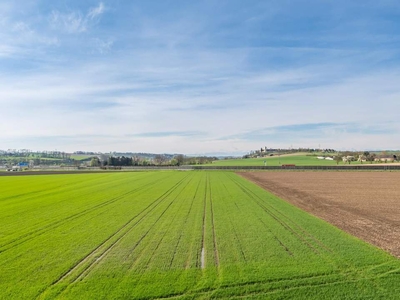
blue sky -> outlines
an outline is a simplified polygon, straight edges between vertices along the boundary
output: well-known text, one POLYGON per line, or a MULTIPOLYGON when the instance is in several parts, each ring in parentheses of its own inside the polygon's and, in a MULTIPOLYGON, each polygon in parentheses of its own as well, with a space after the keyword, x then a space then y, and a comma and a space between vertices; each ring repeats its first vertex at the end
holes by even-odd
POLYGON ((64 150, 158 152, 197 154, 241 154, 262 146, 281 147, 318 147, 342 149, 400 149, 400 84, 400 3, 396 1, 203 1, 30 1, 14 0, 0 2, 0 102, 2 109, 0 120, 0 149, 64 150))

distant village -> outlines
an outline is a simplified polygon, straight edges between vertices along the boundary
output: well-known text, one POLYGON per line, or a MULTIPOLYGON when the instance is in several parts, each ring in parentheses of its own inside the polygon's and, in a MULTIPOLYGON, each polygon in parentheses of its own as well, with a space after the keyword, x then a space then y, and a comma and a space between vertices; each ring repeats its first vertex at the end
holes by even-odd
POLYGON ((351 162, 357 161, 361 163, 365 162, 368 163, 386 163, 397 162, 399 155, 397 152, 389 151, 343 151, 341 152, 334 149, 327 149, 305 148, 291 148, 287 149, 281 148, 269 148, 265 146, 260 148, 261 149, 252 150, 247 154, 243 156, 244 159, 251 158, 258 158, 276 156, 298 153, 307 153, 307 155, 314 156, 320 160, 334 160, 338 163, 341 162, 351 164, 351 162))

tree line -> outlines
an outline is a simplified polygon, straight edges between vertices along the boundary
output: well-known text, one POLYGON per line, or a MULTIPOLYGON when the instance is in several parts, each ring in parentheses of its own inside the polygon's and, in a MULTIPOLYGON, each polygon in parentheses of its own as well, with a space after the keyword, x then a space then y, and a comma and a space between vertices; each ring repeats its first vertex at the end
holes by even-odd
POLYGON ((171 166, 190 165, 209 164, 218 159, 217 157, 199 156, 187 156, 180 154, 176 155, 171 158, 165 155, 157 154, 151 159, 139 157, 113 156, 109 156, 106 160, 102 160, 98 157, 94 157, 91 159, 90 166, 94 167, 107 166, 171 166))

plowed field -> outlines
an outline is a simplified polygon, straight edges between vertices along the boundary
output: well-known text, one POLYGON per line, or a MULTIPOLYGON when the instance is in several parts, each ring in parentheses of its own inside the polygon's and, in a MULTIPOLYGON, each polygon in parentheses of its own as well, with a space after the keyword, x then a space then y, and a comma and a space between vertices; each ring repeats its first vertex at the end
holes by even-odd
POLYGON ((256 183, 260 186, 293 204, 327 221, 345 231, 387 251, 400 258, 400 172, 241 172, 240 175, 256 183))

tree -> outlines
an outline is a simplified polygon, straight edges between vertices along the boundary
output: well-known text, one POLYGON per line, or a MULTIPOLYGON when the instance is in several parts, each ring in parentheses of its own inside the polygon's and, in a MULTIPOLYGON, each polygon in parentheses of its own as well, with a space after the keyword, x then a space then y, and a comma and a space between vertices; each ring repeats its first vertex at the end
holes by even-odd
POLYGON ((97 157, 93 157, 91 160, 90 165, 92 167, 98 167, 100 164, 100 162, 98 158, 97 157))
POLYGON ((174 158, 170 160, 170 165, 173 166, 178 166, 178 160, 177 162, 176 158, 174 158))
POLYGON ((371 163, 375 160, 376 156, 376 154, 372 153, 367 156, 367 160, 371 163))
POLYGON ((179 166, 184 164, 185 157, 183 156, 185 155, 180 154, 178 155, 177 155, 173 158, 177 161, 177 165, 179 166))
POLYGON ((112 156, 111 155, 108 159, 107 165, 111 166, 115 166, 115 158, 112 156))
POLYGON ((157 165, 161 165, 165 163, 167 160, 166 156, 160 154, 156 154, 158 155, 155 155, 154 159, 154 163, 157 165))
POLYGON ((338 154, 335 156, 335 160, 337 164, 338 165, 341 160, 342 162, 342 156, 338 154))

